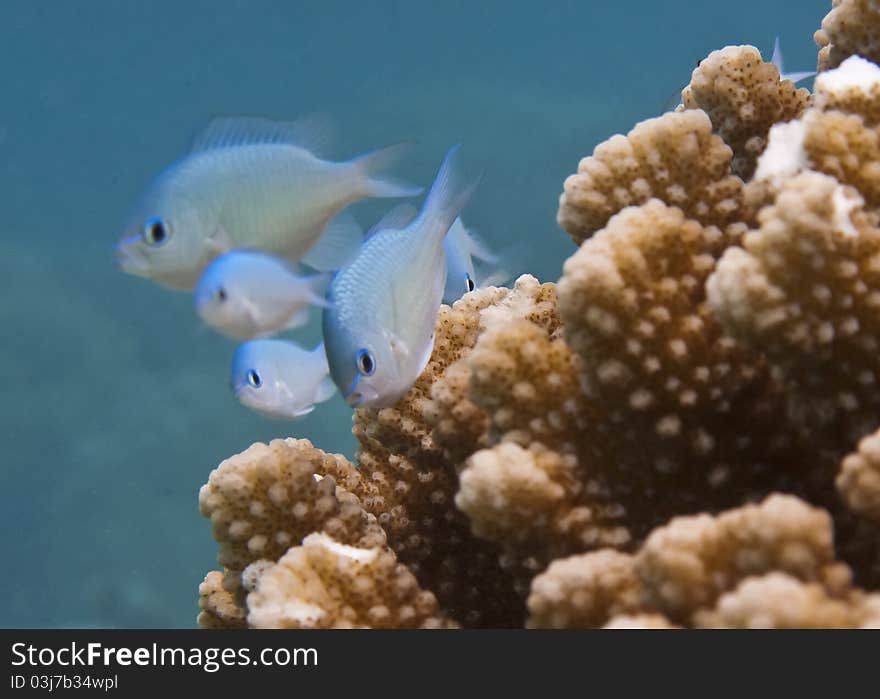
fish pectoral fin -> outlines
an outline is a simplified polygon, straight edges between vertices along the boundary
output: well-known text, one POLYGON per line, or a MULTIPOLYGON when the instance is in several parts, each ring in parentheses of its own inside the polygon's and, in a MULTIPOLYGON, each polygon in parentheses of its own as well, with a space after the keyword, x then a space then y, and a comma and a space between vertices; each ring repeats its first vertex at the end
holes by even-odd
POLYGON ((256 117, 219 117, 212 120, 195 138, 190 152, 194 153, 239 146, 261 144, 287 144, 304 148, 317 156, 325 151, 332 140, 332 123, 328 116, 320 114, 313 114, 292 122, 277 121, 256 117))
POLYGON ((383 230, 400 230, 404 228, 414 220, 418 214, 418 209, 412 204, 405 203, 394 207, 388 212, 364 235, 364 240, 368 239, 377 233, 383 230))
POLYGON ((353 259, 359 251, 363 240, 362 230, 357 222, 350 213, 343 211, 329 221, 317 242, 312 246, 302 258, 302 262, 320 271, 329 271, 338 270, 353 259))
POLYGON ((411 353, 408 345, 395 334, 389 333, 388 336, 388 342, 394 356, 398 364, 402 364, 410 357, 411 353))
POLYGON ((427 345, 423 356, 420 360, 418 374, 421 375, 431 358, 433 351, 435 340, 435 335, 436 334, 432 333, 430 340, 427 345))
POLYGON ((209 251, 213 254, 219 255, 229 251, 235 247, 231 237, 225 229, 221 226, 217 226, 214 230, 205 240, 205 245, 209 251))
POLYGON ((304 307, 294 312, 290 317, 284 328, 288 330, 301 327, 307 323, 309 318, 309 311, 308 307, 304 307))
POLYGON ((293 418, 300 418, 305 416, 314 411, 315 405, 310 406, 302 409, 294 413, 293 414, 293 418))
POLYGON ((325 376, 318 385, 315 396, 315 403, 320 403, 325 401, 332 397, 337 391, 337 387, 330 376, 325 376))

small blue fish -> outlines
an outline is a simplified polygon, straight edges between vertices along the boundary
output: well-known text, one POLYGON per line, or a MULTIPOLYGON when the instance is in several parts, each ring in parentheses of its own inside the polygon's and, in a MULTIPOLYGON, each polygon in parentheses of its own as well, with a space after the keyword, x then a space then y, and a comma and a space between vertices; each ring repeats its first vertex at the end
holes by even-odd
POLYGON ((806 71, 790 73, 785 73, 784 68, 783 57, 781 49, 779 36, 776 36, 774 43, 774 47, 771 61, 777 68, 780 74, 780 80, 788 80, 795 84, 816 74, 816 71, 806 71))
POLYGON ((231 373, 231 387, 238 400, 244 405, 270 418, 286 420, 294 420, 312 412, 317 404, 326 401, 337 391, 328 374, 328 366, 323 344, 309 351, 292 342, 273 339, 260 339, 247 342, 239 347, 234 356, 231 373))
POLYGON ((499 267, 500 258, 464 226, 459 217, 454 223, 444 241, 448 270, 443 299, 443 303, 451 305, 466 293, 476 289, 501 283, 509 279, 510 275, 499 267), (486 265, 494 269, 490 272, 478 272, 475 268, 475 261, 481 263, 481 268, 486 265))
POLYGON ((379 174, 399 155, 402 145, 394 146, 339 163, 321 159, 315 153, 318 128, 309 123, 285 124, 257 118, 223 118, 214 120, 199 137, 190 153, 161 174, 146 191, 116 249, 119 263, 125 272, 151 279, 169 288, 191 290, 209 261, 220 254, 236 248, 259 249, 292 261, 302 261, 319 270, 335 270, 354 257, 362 241, 361 231, 343 209, 356 201, 370 197, 403 197, 417 195, 422 189, 407 186, 379 174))
POLYGON ((326 274, 305 276, 292 264, 261 252, 245 250, 234 250, 213 260, 202 275, 195 289, 195 304, 197 312, 204 322, 226 336, 241 340, 270 337, 284 330, 302 327, 308 320, 309 306, 327 306, 323 297, 331 277, 326 274))
POLYGON ((447 271, 443 240, 477 185, 478 180, 466 181, 458 170, 456 146, 449 151, 418 216, 402 228, 382 228, 368 237, 356 258, 338 272, 331 283, 327 298, 331 305, 323 312, 323 332, 331 376, 351 407, 382 407, 391 405, 409 390, 429 360, 433 346, 434 328, 446 281, 447 271))
MULTIPOLYGON (((447 275, 443 298, 443 303, 451 305, 467 292, 483 287, 502 283, 510 278, 510 274, 498 267, 499 256, 489 250, 487 246, 466 228, 459 216, 455 221, 447 233, 443 243, 447 264, 447 275), (495 268, 490 272, 486 271, 478 273, 475 268, 475 261, 495 268)), ((389 211, 366 235, 367 239, 382 230, 391 229, 402 229, 418 216, 418 210, 410 204, 402 204, 389 211)))

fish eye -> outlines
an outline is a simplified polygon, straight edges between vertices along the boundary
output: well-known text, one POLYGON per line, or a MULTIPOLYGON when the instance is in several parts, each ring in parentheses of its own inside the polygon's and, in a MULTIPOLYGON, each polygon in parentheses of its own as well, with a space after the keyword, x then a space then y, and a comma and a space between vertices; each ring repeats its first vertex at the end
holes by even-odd
POLYGON ((252 369, 247 372, 247 380, 250 385, 255 388, 259 388, 262 384, 262 380, 259 374, 256 370, 252 369))
POLYGON ((153 218, 147 219, 143 229, 143 239, 147 244, 155 246, 161 245, 167 241, 169 234, 168 228, 160 218, 153 218))
POLYGON ((475 287, 475 284, 473 280, 468 273, 467 275, 466 273, 466 284, 468 292, 474 291, 475 287))
POLYGON ((375 370, 375 362, 371 353, 366 349, 360 349, 357 354, 356 360, 358 369, 362 375, 368 376, 373 374, 375 370))
POLYGON ((227 298, 227 293, 223 287, 219 287, 216 291, 216 295, 217 299, 221 302, 225 301, 227 298))

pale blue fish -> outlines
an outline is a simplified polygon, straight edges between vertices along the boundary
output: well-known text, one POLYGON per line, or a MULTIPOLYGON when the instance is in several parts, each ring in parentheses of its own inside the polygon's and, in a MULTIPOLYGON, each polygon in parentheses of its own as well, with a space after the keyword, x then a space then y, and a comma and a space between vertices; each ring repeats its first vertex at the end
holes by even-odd
POLYGON ((218 257, 209 264, 200 278, 195 291, 195 305, 197 312, 204 322, 226 336, 241 340, 273 336, 282 331, 303 326, 308 320, 310 306, 327 306, 324 295, 330 279, 328 274, 304 275, 296 265, 259 251, 245 250, 234 250, 218 257))
POLYGON ((362 241, 362 233, 349 215, 340 213, 349 205, 367 197, 402 197, 418 195, 421 189, 402 184, 381 174, 400 154, 403 144, 376 151, 343 163, 321 159, 314 153, 317 129, 310 123, 285 124, 257 118, 223 118, 214 120, 198 138, 189 155, 168 168, 146 189, 117 248, 118 261, 125 271, 176 289, 191 290, 206 266, 215 256, 236 248, 259 249, 293 261, 302 261, 320 270, 334 270, 354 257, 362 241))
POLYGON ((233 360, 231 374, 231 387, 238 400, 244 405, 270 418, 292 420, 302 417, 313 411, 316 405, 329 399, 337 390, 328 374, 328 367, 323 343, 310 351, 293 342, 276 339, 259 339, 243 343, 237 350, 233 360))
POLYGON ((499 255, 492 252, 472 231, 467 229, 459 217, 451 228, 444 242, 448 274, 442 302, 451 305, 466 293, 477 289, 502 283, 510 278, 510 274, 501 268, 499 255))
POLYGON ((806 71, 789 73, 785 73, 784 68, 783 57, 781 49, 779 36, 776 36, 774 43, 774 47, 771 61, 777 68, 780 74, 780 80, 788 80, 795 84, 816 74, 815 71, 806 71))
MULTIPOLYGON (((488 248, 473 232, 468 230, 459 216, 450 228, 443 243, 447 264, 447 275, 442 302, 451 305, 466 293, 482 287, 501 283, 509 279, 510 275, 498 267, 499 256, 492 252, 488 248), (489 266, 493 269, 477 272, 475 261, 489 266)), ((367 239, 381 230, 405 228, 417 215, 419 211, 410 204, 402 204, 389 211, 366 235, 367 239)))
POLYGON ((477 185, 477 180, 467 180, 462 176, 457 163, 458 145, 448 152, 418 216, 402 228, 384 227, 368 237, 356 259, 341 269, 331 283, 327 298, 331 305, 323 312, 323 334, 331 376, 351 407, 384 407, 392 404, 408 391, 428 362, 433 347, 435 322, 442 299, 447 271, 443 240, 477 185))

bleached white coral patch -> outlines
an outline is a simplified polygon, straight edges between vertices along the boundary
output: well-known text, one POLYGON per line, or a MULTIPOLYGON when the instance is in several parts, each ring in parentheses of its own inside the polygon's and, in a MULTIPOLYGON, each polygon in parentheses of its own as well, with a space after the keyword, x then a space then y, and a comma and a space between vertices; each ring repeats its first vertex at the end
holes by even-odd
POLYGON ((838 95, 853 90, 857 90, 868 93, 880 86, 880 68, 874 63, 859 56, 850 56, 838 68, 820 73, 815 82, 814 88, 816 93, 825 93, 831 95, 838 95))
POLYGON ((767 147, 759 159, 755 173, 755 178, 759 180, 775 180, 792 176, 808 167, 808 159, 804 147, 804 140, 807 132, 809 115, 804 118, 774 125, 769 132, 767 147))
POLYGON ((833 212, 833 222, 834 230, 841 232, 844 236, 853 238, 858 236, 858 232, 851 219, 851 214, 853 210, 864 206, 864 200, 855 191, 839 185, 835 190, 832 196, 833 212))
POLYGON ((373 562, 377 555, 378 549, 367 549, 350 546, 340 543, 323 533, 314 533, 307 536, 303 541, 303 547, 318 547, 323 548, 337 556, 341 557, 345 557, 365 564, 373 562))

